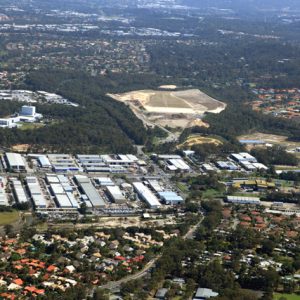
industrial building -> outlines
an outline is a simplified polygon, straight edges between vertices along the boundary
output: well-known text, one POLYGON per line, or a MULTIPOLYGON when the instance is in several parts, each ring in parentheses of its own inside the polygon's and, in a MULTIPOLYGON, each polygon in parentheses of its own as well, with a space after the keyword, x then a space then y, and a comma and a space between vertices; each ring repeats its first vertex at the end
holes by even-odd
POLYGON ((133 185, 135 190, 138 194, 141 199, 146 202, 148 206, 152 209, 156 209, 160 207, 161 205, 157 197, 151 192, 149 188, 145 186, 142 182, 134 182, 133 185))
POLYGON ((67 177, 63 175, 47 174, 46 176, 46 180, 50 186, 51 193, 54 197, 56 203, 59 208, 70 209, 78 209, 79 205, 75 198, 73 194, 73 189, 70 185, 69 179, 67 177))
POLYGON ((114 202, 118 204, 125 203, 126 201, 126 199, 124 195, 118 186, 107 186, 107 192, 109 196, 113 201, 114 202))
POLYGON ((14 196, 16 200, 16 202, 20 204, 28 202, 28 197, 27 199, 26 193, 22 184, 21 181, 15 178, 14 178, 12 179, 11 180, 12 184, 12 188, 14 196))
POLYGON ((103 169, 103 168, 108 166, 107 165, 100 156, 101 155, 78 155, 76 156, 77 158, 79 163, 85 171, 89 173, 89 172, 93 173, 104 172, 103 169))
POLYGON ((231 158, 232 158, 239 163, 244 162, 246 162, 257 163, 257 162, 256 158, 251 155, 250 154, 245 152, 240 152, 242 153, 235 153, 231 154, 231 158))
POLYGON ((154 155, 155 158, 156 156, 159 160, 163 160, 176 159, 181 159, 181 156, 177 155, 169 154, 162 154, 160 155, 154 155))
POLYGON ((240 164, 245 170, 250 171, 263 170, 267 170, 268 168, 264 165, 260 163, 257 162, 257 159, 248 153, 243 152, 236 154, 238 153, 231 154, 231 158, 240 164))
POLYGON ((181 159, 170 159, 168 160, 168 164, 175 167, 175 170, 185 171, 189 171, 190 169, 190 168, 183 160, 183 159, 179 158, 181 159))
POLYGON ((161 200, 165 203, 169 205, 177 205, 182 204, 184 203, 184 199, 176 193, 171 191, 166 191, 162 192, 159 192, 158 194, 161 200))
POLYGON ((6 192, 5 193, 6 178, 0 177, 0 206, 8 206, 8 200, 6 192))
POLYGON ((82 171, 81 167, 80 169, 71 155, 67 154, 48 154, 48 157, 52 166, 54 172, 75 172, 82 171))
POLYGON ((6 153, 5 156, 5 165, 6 165, 8 170, 12 172, 26 172, 26 168, 24 159, 23 158, 20 154, 14 153, 6 153))
POLYGON ((37 209, 42 208, 46 208, 47 206, 46 200, 44 194, 41 189, 40 185, 37 178, 36 177, 28 176, 26 177, 26 181, 29 193, 34 205, 37 209))
POLYGON ((222 170, 227 170, 234 171, 239 169, 239 167, 237 165, 230 161, 217 161, 216 164, 217 167, 222 170))
POLYGON ((101 186, 113 186, 115 185, 113 181, 112 182, 111 178, 107 177, 98 177, 100 178, 96 178, 96 183, 100 185, 101 186))
POLYGON ((260 199, 257 197, 252 197, 234 196, 227 196, 227 200, 229 203, 238 204, 247 204, 260 205, 260 199))
POLYGON ((105 203, 103 199, 100 195, 87 176, 79 175, 75 175, 74 177, 78 185, 81 189, 83 193, 91 203, 94 208, 101 208, 105 207, 105 203))
POLYGON ((101 157, 106 164, 110 166, 114 165, 123 166, 131 166, 134 164, 138 161, 138 158, 136 156, 132 155, 123 155, 120 154, 116 155, 101 155, 101 157))
POLYGON ((148 182, 152 190, 156 193, 162 192, 163 190, 162 186, 161 186, 157 180, 148 180, 148 182))
POLYGON ((210 164, 206 163, 202 165, 202 170, 206 172, 216 171, 215 170, 215 168, 210 164))
POLYGON ((38 157, 38 161, 41 168, 49 169, 53 167, 52 166, 47 156, 46 155, 42 155, 38 157))

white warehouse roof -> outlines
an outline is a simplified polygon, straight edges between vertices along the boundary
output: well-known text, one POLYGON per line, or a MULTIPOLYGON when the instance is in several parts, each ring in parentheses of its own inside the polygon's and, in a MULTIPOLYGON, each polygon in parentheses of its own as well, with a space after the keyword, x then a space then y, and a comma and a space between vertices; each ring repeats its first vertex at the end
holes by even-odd
POLYGON ((11 167, 16 166, 20 166, 25 168, 25 163, 21 155, 17 153, 6 153, 6 157, 8 162, 10 166, 11 167))
POLYGON ((143 200, 147 202, 148 205, 152 208, 157 208, 161 206, 161 205, 157 197, 150 191, 148 187, 146 187, 143 183, 139 182, 134 182, 133 185, 135 189, 139 195, 143 200))

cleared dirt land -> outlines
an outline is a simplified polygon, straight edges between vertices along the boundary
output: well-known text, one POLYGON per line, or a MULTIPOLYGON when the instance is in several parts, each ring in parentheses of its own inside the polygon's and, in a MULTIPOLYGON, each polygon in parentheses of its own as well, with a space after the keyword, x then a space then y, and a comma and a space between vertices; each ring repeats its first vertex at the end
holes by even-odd
POLYGON ((258 140, 263 141, 266 143, 277 145, 280 145, 287 148, 287 150, 292 150, 298 147, 300 147, 300 142, 296 142, 290 141, 289 142, 288 137, 279 135, 267 134, 257 132, 251 134, 240 136, 237 138, 240 140, 258 140))
POLYGON ((221 141, 215 138, 211 137, 205 137, 198 135, 192 135, 188 137, 186 141, 179 145, 178 148, 184 148, 182 149, 190 148, 195 145, 205 144, 209 144, 220 145, 223 143, 221 141))
POLYGON ((209 96, 197 89, 189 89, 191 90, 175 91, 166 91, 144 90, 134 91, 122 94, 109 94, 109 96, 116 100, 123 102, 128 103, 135 113, 139 112, 146 116, 147 120, 159 125, 164 126, 166 122, 170 124, 169 127, 187 127, 192 122, 207 112, 214 113, 219 113, 226 108, 226 104, 215 99, 209 96))

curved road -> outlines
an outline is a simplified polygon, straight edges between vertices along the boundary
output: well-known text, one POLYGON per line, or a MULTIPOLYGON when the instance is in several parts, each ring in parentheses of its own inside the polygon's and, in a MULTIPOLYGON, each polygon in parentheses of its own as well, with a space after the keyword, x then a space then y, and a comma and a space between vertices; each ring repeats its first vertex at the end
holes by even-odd
MULTIPOLYGON (((123 278, 117 281, 111 281, 106 284, 98 287, 100 288, 112 290, 118 288, 120 285, 129 281, 138 279, 144 277, 161 256, 162 255, 158 255, 147 263, 144 268, 140 271, 136 273, 129 276, 123 278)), ((187 233, 183 236, 183 239, 192 239, 194 238, 194 234, 196 230, 199 226, 203 220, 203 216, 198 223, 191 227, 187 233)))

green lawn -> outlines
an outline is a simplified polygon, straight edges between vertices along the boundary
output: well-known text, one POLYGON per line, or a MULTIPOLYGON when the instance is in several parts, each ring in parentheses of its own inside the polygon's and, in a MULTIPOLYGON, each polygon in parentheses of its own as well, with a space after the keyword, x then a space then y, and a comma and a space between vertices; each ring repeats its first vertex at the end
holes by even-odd
POLYGON ((274 300, 278 300, 282 297, 286 298, 288 300, 298 300, 300 299, 300 295, 292 294, 285 294, 275 293, 273 298, 274 300))
POLYGON ((223 193, 213 189, 207 189, 209 190, 205 190, 202 195, 203 198, 206 199, 211 199, 221 197, 223 197, 223 193))
POLYGON ((19 213, 17 211, 14 211, 10 212, 0 212, 0 226, 2 226, 10 224, 15 222, 18 221, 19 217, 19 213))

